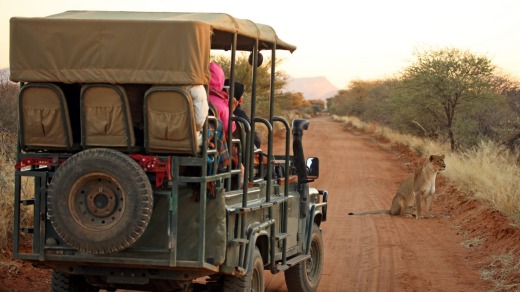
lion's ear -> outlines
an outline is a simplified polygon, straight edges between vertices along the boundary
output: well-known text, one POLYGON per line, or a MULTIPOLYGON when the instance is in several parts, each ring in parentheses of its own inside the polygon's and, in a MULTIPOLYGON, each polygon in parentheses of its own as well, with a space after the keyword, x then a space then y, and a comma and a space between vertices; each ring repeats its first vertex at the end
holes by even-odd
POLYGON ((443 160, 445 158, 445 154, 442 154, 441 157, 443 160))
POLYGON ((432 161, 434 159, 434 155, 430 155, 429 160, 430 161, 432 161))

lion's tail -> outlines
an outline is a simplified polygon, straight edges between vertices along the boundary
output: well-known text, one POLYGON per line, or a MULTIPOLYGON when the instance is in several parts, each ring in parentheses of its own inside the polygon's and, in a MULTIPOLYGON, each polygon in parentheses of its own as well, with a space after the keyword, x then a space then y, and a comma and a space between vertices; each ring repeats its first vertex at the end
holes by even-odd
POLYGON ((360 213, 349 212, 348 215, 361 215, 378 214, 390 214, 390 210, 375 210, 373 211, 360 212, 360 213))

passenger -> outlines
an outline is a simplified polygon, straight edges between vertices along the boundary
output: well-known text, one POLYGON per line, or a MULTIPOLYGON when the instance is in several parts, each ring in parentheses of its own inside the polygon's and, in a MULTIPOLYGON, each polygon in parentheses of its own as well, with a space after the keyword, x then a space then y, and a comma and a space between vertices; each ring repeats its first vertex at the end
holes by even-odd
MULTIPOLYGON (((246 113, 241 107, 241 104, 243 100, 243 96, 244 90, 245 88, 243 84, 239 82, 235 82, 234 89, 234 110, 233 112, 234 116, 240 117, 244 119, 249 123, 251 123, 249 117, 246 113)), ((259 134, 255 131, 254 136, 254 144, 257 149, 261 147, 261 142, 259 134)), ((229 79, 225 79, 225 86, 229 87, 229 83, 230 83, 229 79)))
MULTIPOLYGON (((241 82, 235 82, 234 87, 234 109, 233 114, 236 116, 241 117, 250 123, 250 120, 245 111, 240 106, 243 100, 244 86, 241 82)), ((253 141, 255 149, 260 149, 261 145, 261 140, 259 135, 255 130, 254 135, 254 141, 253 141)), ((254 154, 254 162, 256 166, 260 164, 260 160, 259 156, 262 155, 263 159, 262 160, 264 164, 267 164, 267 156, 260 154, 254 154)), ((234 165, 238 164, 235 162, 237 159, 237 151, 236 147, 233 147, 232 152, 232 156, 234 165)), ((229 87, 230 82, 227 78, 225 82, 225 87, 229 87)), ((247 149, 244 149, 243 153, 243 157, 246 157, 247 149)), ((243 165, 241 165, 241 169, 243 169, 243 165)))
MULTIPOLYGON (((228 126, 229 116, 229 96, 224 90, 225 75, 223 70, 220 65, 214 62, 210 62, 210 69, 211 77, 209 85, 209 94, 208 101, 215 106, 218 112, 218 118, 223 122, 223 128, 226 139, 227 139, 229 124, 228 126)), ((234 122, 232 122, 232 132, 236 131, 236 126, 234 122)))

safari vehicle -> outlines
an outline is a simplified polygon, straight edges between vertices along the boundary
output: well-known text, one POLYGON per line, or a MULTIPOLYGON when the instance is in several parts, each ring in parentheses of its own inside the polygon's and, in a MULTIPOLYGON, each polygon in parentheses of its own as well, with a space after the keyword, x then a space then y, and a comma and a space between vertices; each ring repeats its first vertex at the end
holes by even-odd
POLYGON ((290 125, 285 119, 273 116, 273 89, 270 98, 270 117, 255 117, 257 67, 261 49, 272 55, 272 77, 275 72, 275 50, 294 51, 296 47, 280 40, 271 27, 219 13, 68 11, 63 13, 39 18, 11 18, 10 79, 21 84, 19 95, 19 140, 15 179, 14 258, 27 261, 40 268, 52 269, 51 291, 87 291, 127 289, 153 291, 264 291, 264 269, 274 274, 283 271, 289 291, 316 291, 320 281, 324 255, 320 225, 326 218, 327 192, 309 186, 319 175, 319 158, 304 159, 302 137, 309 124, 308 120, 296 119, 290 125), (251 124, 240 118, 232 117, 240 126, 240 137, 227 140, 229 150, 235 145, 245 170, 231 165, 221 172, 215 172, 220 153, 212 147, 211 125, 216 122, 215 115, 208 115, 200 139, 195 126, 192 99, 184 85, 209 85, 209 58, 213 50, 226 51, 231 54, 230 79, 234 81, 236 52, 250 52, 253 68, 251 124), (280 123, 286 132, 284 153, 273 154, 273 123, 280 123), (267 128, 267 149, 254 149, 251 134, 261 123, 267 128), (32 212, 33 219, 26 227, 21 218, 32 212), (33 244, 28 248, 22 244, 28 237, 33 244), (242 176, 245 182, 242 187, 236 181, 242 176), (255 165, 255 155, 262 163, 255 165))

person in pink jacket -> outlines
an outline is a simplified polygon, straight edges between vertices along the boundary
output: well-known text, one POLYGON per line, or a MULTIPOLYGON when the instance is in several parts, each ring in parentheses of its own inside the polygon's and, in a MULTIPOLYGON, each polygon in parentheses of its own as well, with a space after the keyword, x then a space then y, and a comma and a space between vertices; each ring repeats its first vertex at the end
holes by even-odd
MULTIPOLYGON (((228 131, 229 111, 229 98, 227 93, 223 90, 225 79, 225 75, 223 70, 220 65, 214 62, 210 62, 210 68, 211 78, 209 84, 209 94, 208 101, 217 109, 219 118, 222 121, 223 125, 224 134, 227 140, 228 131)), ((236 128, 235 122, 232 122, 232 132, 234 132, 236 128)))

